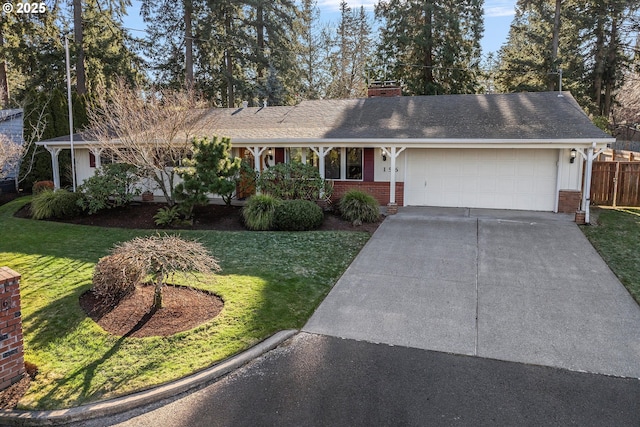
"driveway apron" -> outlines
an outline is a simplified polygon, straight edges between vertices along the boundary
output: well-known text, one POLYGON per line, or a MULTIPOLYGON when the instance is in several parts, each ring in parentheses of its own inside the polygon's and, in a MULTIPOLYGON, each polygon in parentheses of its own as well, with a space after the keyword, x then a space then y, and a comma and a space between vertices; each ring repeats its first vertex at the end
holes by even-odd
POLYGON ((405 207, 396 215, 387 218, 343 275, 302 330, 307 332, 366 341, 612 375, 640 378, 640 308, 597 253, 568 215, 515 211, 501 211, 455 208, 417 208, 405 207))

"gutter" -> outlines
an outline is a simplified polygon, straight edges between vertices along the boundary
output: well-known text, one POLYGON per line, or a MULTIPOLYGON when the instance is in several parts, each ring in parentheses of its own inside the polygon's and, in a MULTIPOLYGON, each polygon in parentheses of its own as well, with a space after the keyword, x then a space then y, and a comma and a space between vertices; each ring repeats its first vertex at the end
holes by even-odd
MULTIPOLYGON (((513 146, 519 148, 575 148, 576 146, 591 147, 594 143, 598 146, 604 146, 615 142, 616 138, 603 138, 533 139, 473 139, 435 138, 231 138, 232 145, 237 147, 256 146, 295 147, 310 145, 331 147, 344 146, 362 146, 379 148, 393 146, 403 146, 415 148, 476 148, 480 146, 484 148, 503 148, 507 146, 513 146)), ((70 147, 70 141, 41 141, 36 143, 38 146, 65 147, 70 147)), ((101 144, 97 141, 84 141, 73 144, 79 148, 86 148, 101 144)))

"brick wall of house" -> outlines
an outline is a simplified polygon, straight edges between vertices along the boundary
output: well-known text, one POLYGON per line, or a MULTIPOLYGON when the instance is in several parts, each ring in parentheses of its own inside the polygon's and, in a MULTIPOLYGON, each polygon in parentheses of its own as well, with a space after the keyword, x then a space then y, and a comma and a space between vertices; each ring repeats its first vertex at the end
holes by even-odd
POLYGON ((559 190, 558 208, 558 212, 563 213, 575 213, 580 208, 581 200, 581 190, 559 190))
MULTIPOLYGON (((350 181, 334 181, 334 191, 332 195, 332 202, 336 204, 345 192, 351 189, 357 189, 369 193, 379 202, 381 206, 385 206, 389 203, 390 195, 390 182, 372 182, 350 181)), ((404 182, 396 182, 396 202, 398 206, 403 206, 404 186, 404 182)))
POLYGON ((0 391, 5 389, 22 378, 25 372, 23 348, 23 338, 21 316, 20 285, 21 276, 17 273, 7 267, 0 267, 0 391))

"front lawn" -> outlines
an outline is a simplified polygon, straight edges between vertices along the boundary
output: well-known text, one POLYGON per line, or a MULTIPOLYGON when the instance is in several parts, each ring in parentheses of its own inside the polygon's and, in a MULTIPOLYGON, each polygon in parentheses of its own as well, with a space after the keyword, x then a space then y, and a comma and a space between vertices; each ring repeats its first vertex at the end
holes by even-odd
POLYGON ((0 266, 7 266, 22 274, 21 290, 25 352, 25 359, 37 365, 39 373, 19 405, 26 409, 43 409, 62 408, 126 394, 179 378, 202 369, 245 349, 279 330, 300 328, 368 239, 368 233, 350 232, 249 232, 181 231, 181 237, 200 240, 220 262, 222 273, 213 277, 201 277, 200 281, 176 276, 172 282, 205 289, 221 296, 225 303, 223 311, 214 319, 191 330, 168 337, 124 338, 109 335, 84 313, 77 302, 80 295, 91 287, 92 270, 99 258, 107 254, 114 243, 154 232, 148 231, 92 227, 14 218, 11 214, 29 200, 19 199, 0 207, 0 266))
POLYGON ((601 209, 595 211, 597 218, 594 225, 583 227, 584 233, 602 257, 635 299, 640 305, 640 209, 621 210, 601 209))

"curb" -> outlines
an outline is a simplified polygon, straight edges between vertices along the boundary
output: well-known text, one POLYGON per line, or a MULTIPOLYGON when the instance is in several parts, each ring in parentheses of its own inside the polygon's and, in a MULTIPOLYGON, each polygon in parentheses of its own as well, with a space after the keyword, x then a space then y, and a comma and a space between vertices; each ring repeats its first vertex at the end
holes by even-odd
POLYGON ((265 353, 277 347, 283 342, 297 334, 299 330, 286 330, 278 332, 265 340, 245 351, 198 373, 151 389, 118 398, 67 409, 46 411, 34 411, 4 410, 0 411, 0 425, 15 426, 41 426, 58 425, 107 416, 129 411, 138 407, 156 402, 199 387, 220 377, 238 368, 265 353))

